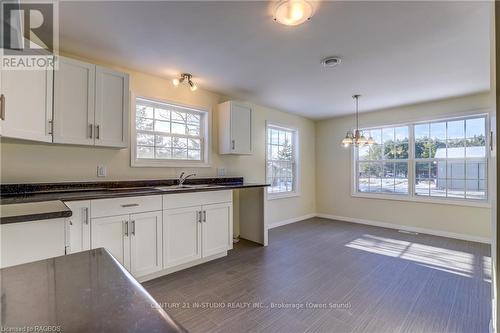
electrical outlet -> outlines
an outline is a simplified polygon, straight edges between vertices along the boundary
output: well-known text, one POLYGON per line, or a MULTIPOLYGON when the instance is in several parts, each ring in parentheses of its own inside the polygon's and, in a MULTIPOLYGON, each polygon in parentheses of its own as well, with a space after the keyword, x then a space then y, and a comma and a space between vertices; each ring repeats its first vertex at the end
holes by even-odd
POLYGON ((217 168, 217 176, 219 177, 221 177, 225 176, 226 172, 225 168, 217 168))
POLYGON ((97 177, 106 177, 107 173, 107 171, 106 166, 102 165, 98 165, 97 168, 97 177))

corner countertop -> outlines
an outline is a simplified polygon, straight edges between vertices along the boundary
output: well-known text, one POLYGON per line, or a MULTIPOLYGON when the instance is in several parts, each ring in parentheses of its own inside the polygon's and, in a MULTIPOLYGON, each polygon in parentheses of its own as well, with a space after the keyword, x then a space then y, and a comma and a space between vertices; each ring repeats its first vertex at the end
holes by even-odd
POLYGON ((3 224, 20 222, 49 219, 69 217, 72 215, 72 211, 60 200, 54 200, 50 201, 34 202, 3 205, 0 208, 0 223, 3 224))
POLYGON ((52 327, 54 332, 188 332, 170 316, 130 274, 124 267, 103 248, 78 253, 0 269, 2 304, 1 329, 34 328, 44 326, 52 327))
POLYGON ((166 190, 157 188, 164 186, 175 186, 177 181, 172 179, 162 180, 148 180, 101 182, 55 183, 13 184, 2 184, 0 188, 1 193, 0 202, 0 224, 23 222, 62 217, 68 217, 72 215, 71 210, 65 205, 64 201, 92 200, 124 197, 171 194, 253 188, 270 186, 269 184, 244 182, 242 176, 232 178, 196 178, 187 180, 185 185, 198 185, 205 184, 212 185, 212 187, 198 187, 166 190))

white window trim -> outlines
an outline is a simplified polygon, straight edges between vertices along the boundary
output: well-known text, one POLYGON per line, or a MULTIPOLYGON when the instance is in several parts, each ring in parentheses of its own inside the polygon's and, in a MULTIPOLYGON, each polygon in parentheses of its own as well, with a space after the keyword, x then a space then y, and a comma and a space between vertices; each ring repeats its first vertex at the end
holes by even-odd
POLYGON ((408 170, 408 194, 391 194, 369 193, 358 192, 357 187, 357 171, 356 148, 350 148, 351 172, 350 176, 351 182, 351 197, 357 198, 400 201, 421 203, 466 206, 484 208, 491 208, 491 189, 490 185, 492 174, 490 139, 491 128, 490 127, 490 113, 488 109, 480 109, 462 113, 446 116, 420 118, 406 122, 388 123, 390 124, 372 126, 363 128, 363 130, 403 126, 409 126, 409 147, 408 170), (448 121, 455 119, 464 119, 483 116, 486 118, 486 144, 486 154, 487 176, 488 174, 486 193, 487 198, 485 200, 453 198, 429 197, 422 197, 415 194, 415 186, 414 182, 415 174, 414 165, 415 161, 414 154, 414 125, 431 122, 448 121))
POLYGON ((294 131, 294 148, 296 169, 295 180, 295 189, 294 191, 278 193, 269 193, 266 187, 266 196, 267 200, 272 200, 283 199, 301 196, 300 175, 301 165, 299 139, 299 132, 298 128, 274 122, 266 121, 265 132, 265 180, 267 183, 268 175, 267 167, 268 163, 268 127, 274 127, 279 128, 290 131, 294 131))
POLYGON ((212 124, 211 113, 209 108, 184 104, 141 95, 136 95, 131 92, 131 122, 130 149, 131 167, 179 167, 200 168, 211 167, 210 163, 211 159, 211 132, 212 124), (189 108, 201 111, 205 113, 202 128, 204 135, 203 155, 204 159, 201 161, 175 160, 143 159, 137 159, 136 154, 136 102, 137 98, 141 98, 155 102, 168 104, 179 107, 189 108))

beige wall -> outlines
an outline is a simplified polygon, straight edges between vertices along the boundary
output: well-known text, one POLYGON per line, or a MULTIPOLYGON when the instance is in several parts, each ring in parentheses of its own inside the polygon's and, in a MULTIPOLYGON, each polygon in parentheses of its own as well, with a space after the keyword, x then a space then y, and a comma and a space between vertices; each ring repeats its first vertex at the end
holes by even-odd
MULTIPOLYGON (((356 198, 351 196, 351 151, 340 146, 340 142, 348 130, 352 128, 354 120, 353 116, 324 120, 316 122, 316 182, 317 212, 330 215, 388 223, 416 228, 423 228, 484 238, 491 238, 490 208, 482 208, 451 205, 377 199, 356 198)), ((493 95, 489 93, 484 93, 441 101, 360 114, 360 127, 394 124, 405 122, 423 120, 462 114, 474 110, 493 111, 491 107, 493 95)))
POLYGON ((315 123, 311 120, 276 110, 249 103, 253 109, 253 142, 254 154, 250 156, 223 156, 217 154, 217 117, 214 111, 217 104, 228 99, 217 94, 203 89, 192 92, 184 87, 175 88, 169 80, 121 68, 116 68, 130 73, 130 90, 137 96, 148 97, 190 105, 208 108, 212 114, 211 167, 205 168, 131 168, 130 163, 130 149, 116 149, 35 143, 3 139, 0 145, 1 153, 1 183, 53 182, 64 181, 151 179, 174 178, 182 171, 195 172, 199 176, 216 176, 216 168, 225 168, 228 176, 243 176, 248 182, 265 182, 265 120, 278 122, 298 128, 302 159, 301 166, 301 183, 302 193, 300 197, 268 201, 267 209, 268 223, 277 222, 315 212, 315 139, 315 123), (107 178, 96 178, 96 167, 101 164, 107 166, 107 178))

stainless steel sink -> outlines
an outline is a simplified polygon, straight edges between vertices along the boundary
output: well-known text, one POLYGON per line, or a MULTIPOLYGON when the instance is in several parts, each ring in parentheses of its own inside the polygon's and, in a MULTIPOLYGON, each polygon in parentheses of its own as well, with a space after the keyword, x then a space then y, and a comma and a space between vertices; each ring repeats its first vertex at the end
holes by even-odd
POLYGON ((155 187, 155 189, 159 190, 166 191, 179 190, 192 188, 186 185, 178 186, 180 185, 170 185, 168 186, 163 186, 155 187))
POLYGON ((192 189, 213 188, 219 188, 224 186, 219 185, 207 184, 194 184, 192 185, 180 185, 182 186, 177 185, 163 186, 156 187, 154 188, 159 190, 166 191, 185 190, 192 189))
POLYGON ((122 188, 107 188, 106 191, 119 191, 132 192, 136 192, 151 191, 156 189, 153 187, 124 187, 122 188))

